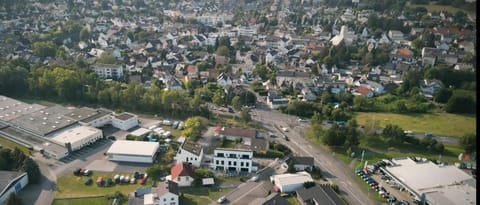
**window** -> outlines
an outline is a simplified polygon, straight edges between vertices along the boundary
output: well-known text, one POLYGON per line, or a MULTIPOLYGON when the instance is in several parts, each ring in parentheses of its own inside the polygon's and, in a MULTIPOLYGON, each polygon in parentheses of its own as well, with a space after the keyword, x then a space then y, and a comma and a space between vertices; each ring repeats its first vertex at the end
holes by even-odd
POLYGON ((178 177, 178 181, 181 181, 181 177, 178 177))
POLYGON ((216 164, 218 165, 219 164, 219 160, 216 160, 216 164))
POLYGON ((221 164, 222 165, 224 165, 224 161, 222 159, 221 164))
POLYGON ((195 158, 195 162, 197 160, 196 156, 195 158))
POLYGON ((171 201, 174 201, 174 198, 172 196, 171 201))
POLYGON ((167 199, 165 197, 163 201, 166 201, 167 199))
POLYGON ((228 165, 231 165, 231 161, 228 161, 228 165))
POLYGON ((240 166, 244 166, 244 162, 242 162, 241 161, 240 166))
POLYGON ((237 164, 236 160, 235 162, 234 160, 233 165, 236 166, 237 164))
POLYGON ((189 181, 189 177, 187 175, 186 180, 187 181, 189 181))
POLYGON ((249 162, 245 162, 246 165, 244 166, 249 166, 249 162))
POLYGON ((189 161, 187 156, 186 158, 186 162, 188 162, 189 161))

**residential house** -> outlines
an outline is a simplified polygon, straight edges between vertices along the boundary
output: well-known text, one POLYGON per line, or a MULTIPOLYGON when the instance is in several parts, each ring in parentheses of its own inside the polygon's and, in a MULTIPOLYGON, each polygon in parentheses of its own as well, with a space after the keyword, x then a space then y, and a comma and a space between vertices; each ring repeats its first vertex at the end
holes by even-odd
POLYGON ((314 158, 312 157, 301 157, 295 156, 290 158, 291 160, 292 165, 293 165, 295 170, 298 171, 312 170, 314 166, 314 158))
POLYGON ((247 204, 249 205, 290 205, 290 203, 283 197, 278 193, 271 193, 271 194, 264 198, 257 198, 247 204))
POLYGON ((122 65, 110 64, 103 64, 97 63, 93 65, 92 66, 92 70, 94 70, 99 77, 106 79, 119 79, 123 77, 123 70, 122 65))
POLYGON ((257 137, 257 132, 255 129, 243 128, 220 127, 219 128, 218 126, 215 130, 215 132, 216 136, 221 137, 225 137, 226 139, 234 141, 235 140, 241 140, 243 144, 250 145, 252 140, 253 139, 257 137))
POLYGON ((179 150, 178 150, 176 155, 174 158, 175 161, 176 159, 176 163, 187 163, 192 165, 195 167, 200 167, 203 157, 204 153, 203 151, 203 147, 199 144, 186 140, 180 145, 179 150))
POLYGON ((443 83, 439 80, 434 79, 432 80, 424 79, 423 83, 420 87, 422 94, 428 97, 431 97, 435 95, 440 89, 444 87, 443 83))
POLYGON ((187 70, 187 75, 185 76, 186 80, 190 80, 199 79, 199 71, 197 66, 195 65, 188 65, 187 70))
POLYGON ((401 31, 395 30, 389 30, 388 35, 389 38, 394 42, 400 44, 400 41, 404 40, 404 35, 401 31))
POLYGON ((414 63, 415 63, 415 59, 412 51, 406 48, 403 48, 399 49, 395 50, 397 51, 392 51, 394 52, 393 55, 391 55, 393 61, 399 62, 414 63))
POLYGON ((336 193, 332 188, 331 186, 327 185, 320 185, 316 184, 316 185, 307 189, 303 188, 296 191, 296 194, 298 202, 302 205, 345 205, 345 203, 336 193))
POLYGON ((249 149, 222 148, 216 148, 214 151, 214 157, 212 167, 214 170, 225 171, 247 172, 251 172, 256 171, 258 167, 253 166, 253 151, 249 149))
POLYGON ((285 106, 288 105, 289 100, 283 97, 281 93, 271 89, 268 90, 267 99, 267 105, 272 109, 276 109, 281 106, 285 106))
POLYGON ((370 98, 374 96, 374 92, 368 87, 364 85, 362 85, 358 87, 354 90, 353 94, 356 95, 362 95, 366 97, 366 98, 370 98))
POLYGON ((228 86, 231 86, 232 84, 232 80, 230 76, 222 72, 219 76, 218 74, 217 80, 217 84, 222 87, 224 88, 228 86))
POLYGON ((179 163, 178 163, 171 168, 170 173, 171 175, 166 176, 166 180, 170 180, 178 184, 179 187, 191 186, 194 180, 194 169, 193 165, 183 162, 179 163))
POLYGON ((168 181, 159 184, 157 188, 152 188, 150 193, 144 195, 144 205, 179 205, 179 190, 178 185, 176 182, 168 180, 168 181))

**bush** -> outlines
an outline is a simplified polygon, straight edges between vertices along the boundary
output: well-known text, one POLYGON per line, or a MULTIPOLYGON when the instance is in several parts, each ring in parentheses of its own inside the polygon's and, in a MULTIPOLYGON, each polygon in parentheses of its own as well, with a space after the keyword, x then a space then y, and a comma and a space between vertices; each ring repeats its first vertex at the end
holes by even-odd
POLYGON ((339 186, 337 184, 333 183, 331 183, 330 186, 337 194, 340 194, 339 186))
POLYGON ((321 169, 318 167, 314 166, 310 172, 311 175, 313 179, 317 180, 322 178, 323 177, 321 169))
POLYGON ((126 140, 130 140, 133 141, 137 140, 137 137, 133 135, 130 134, 126 136, 126 140))
POLYGON ((285 155, 281 152, 274 150, 268 150, 268 151, 264 153, 262 152, 254 152, 254 157, 267 158, 283 158, 284 156, 285 155))

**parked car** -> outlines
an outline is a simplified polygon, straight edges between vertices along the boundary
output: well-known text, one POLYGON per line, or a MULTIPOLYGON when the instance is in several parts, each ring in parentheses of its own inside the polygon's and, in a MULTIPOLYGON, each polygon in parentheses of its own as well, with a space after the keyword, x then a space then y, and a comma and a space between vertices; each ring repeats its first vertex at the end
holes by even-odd
POLYGON ((114 136, 108 136, 107 139, 109 139, 113 141, 117 140, 116 139, 116 137, 114 136))
POLYGON ((147 179, 148 178, 142 178, 140 182, 141 185, 144 185, 146 183, 147 179))
POLYGON ((72 173, 76 176, 80 176, 81 174, 81 170, 83 170, 79 168, 77 169, 72 173))
POLYGON ((178 125, 177 129, 182 130, 183 130, 184 126, 184 122, 182 120, 178 125))
POLYGON ((114 182, 113 181, 111 178, 108 178, 105 183, 105 187, 108 187, 112 186, 114 182))
POLYGON ((178 127, 179 121, 174 121, 172 124, 172 128, 176 129, 178 127))
POLYGON ((136 182, 136 180, 133 176, 130 180, 130 184, 135 184, 136 182))
POLYGON ((89 178, 85 180, 84 184, 87 185, 91 185, 93 182, 94 181, 90 178, 89 178))
POLYGON ((84 176, 91 176, 93 174, 91 170, 85 169, 83 173, 84 176))
POLYGON ((283 135, 284 139, 287 141, 289 141, 289 139, 287 135, 283 135))
POLYGON ((431 133, 425 133, 425 137, 433 137, 433 134, 431 133))
POLYGON ((220 197, 217 201, 219 203, 224 203, 226 201, 226 197, 224 196, 220 197))
POLYGON ((103 182, 103 177, 99 176, 101 177, 98 177, 96 182, 97 186, 100 186, 98 187, 103 186, 104 180, 103 182))
POLYGON ((254 176, 249 180, 254 182, 258 181, 258 176, 254 176))

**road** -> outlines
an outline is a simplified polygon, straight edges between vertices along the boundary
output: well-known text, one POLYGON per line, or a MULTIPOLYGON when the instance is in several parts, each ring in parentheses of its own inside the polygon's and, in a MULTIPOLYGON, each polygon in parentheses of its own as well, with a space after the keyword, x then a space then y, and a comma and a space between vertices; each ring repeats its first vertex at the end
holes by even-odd
POLYGON ((257 172, 258 179, 256 182, 252 181, 248 181, 239 185, 237 188, 231 191, 225 195, 227 200, 225 204, 246 205, 257 198, 261 198, 265 196, 268 192, 268 191, 272 190, 273 186, 269 180, 272 175, 286 172, 286 170, 280 166, 285 162, 285 159, 281 160, 277 159, 269 164, 268 166, 261 170, 257 172))
POLYGON ((253 119, 264 125, 269 130, 273 133, 277 133, 278 137, 283 135, 283 133, 272 125, 275 125, 289 128, 289 132, 284 133, 289 137, 290 141, 286 141, 282 139, 276 139, 281 141, 292 149, 292 151, 301 156, 310 156, 314 158, 316 164, 320 166, 324 173, 324 176, 330 181, 338 185, 341 191, 343 191, 346 198, 351 204, 366 205, 375 204, 381 204, 372 195, 367 196, 368 191, 359 185, 353 183, 355 176, 349 167, 339 160, 332 157, 332 153, 320 147, 314 147, 310 141, 303 136, 303 131, 308 130, 308 123, 304 123, 298 122, 298 117, 284 114, 271 110, 264 105, 260 104, 254 111, 253 119))

